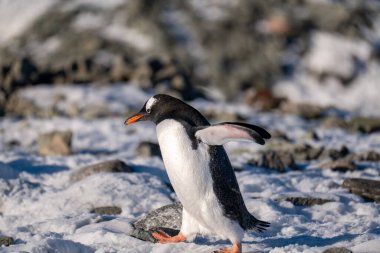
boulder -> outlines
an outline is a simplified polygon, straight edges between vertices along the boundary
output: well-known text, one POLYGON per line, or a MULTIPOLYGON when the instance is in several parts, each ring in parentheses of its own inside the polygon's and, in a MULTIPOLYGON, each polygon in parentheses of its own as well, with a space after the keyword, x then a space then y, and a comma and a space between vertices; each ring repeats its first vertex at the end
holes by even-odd
POLYGON ((70 131, 53 131, 53 132, 42 134, 38 137, 38 148, 39 154, 44 156, 59 155, 70 155, 72 152, 71 146, 72 138, 72 132, 70 131))

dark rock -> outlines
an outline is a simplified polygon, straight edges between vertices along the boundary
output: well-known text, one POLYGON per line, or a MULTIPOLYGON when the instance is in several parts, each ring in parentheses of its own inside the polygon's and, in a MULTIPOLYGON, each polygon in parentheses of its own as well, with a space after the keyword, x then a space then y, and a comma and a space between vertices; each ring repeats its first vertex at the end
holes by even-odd
POLYGON ((161 153, 160 148, 158 144, 144 141, 139 144, 136 150, 136 151, 140 156, 149 157, 153 156, 157 156, 161 157, 161 153))
POLYGON ((336 149, 328 150, 328 154, 331 159, 336 160, 346 157, 348 154, 349 156, 350 151, 349 150, 346 146, 342 146, 340 150, 334 150, 336 149))
POLYGON ((70 131, 54 131, 50 133, 41 134, 38 138, 38 146, 39 154, 42 155, 46 156, 53 155, 68 155, 72 153, 71 147, 72 137, 72 132, 70 131))
POLYGON ((122 209, 120 207, 116 206, 105 206, 101 207, 97 207, 91 210, 90 212, 102 215, 117 215, 122 213, 122 209))
POLYGON ((341 186, 347 189, 352 193, 360 196, 367 200, 374 201, 378 203, 380 203, 380 181, 376 180, 365 179, 359 178, 346 178, 341 186))
POLYGON ((158 229, 162 230, 170 235, 177 235, 181 226, 182 216, 182 205, 179 203, 174 203, 159 208, 147 214, 146 216, 139 219, 133 223, 134 231, 133 229, 129 235, 145 241, 156 242, 156 240, 150 234, 158 229))
POLYGON ((296 206, 308 206, 321 205, 330 202, 334 201, 333 200, 327 199, 318 198, 310 197, 299 197, 283 196, 285 197, 281 197, 274 200, 279 201, 288 201, 292 203, 296 206))
POLYGON ((14 239, 12 237, 6 236, 0 236, 0 246, 4 245, 5 246, 9 246, 13 244, 14 243, 14 239))
POLYGON ((91 165, 81 168, 76 171, 72 172, 71 176, 70 177, 71 181, 74 182, 81 180, 94 174, 101 173, 123 173, 121 172, 129 173, 133 172, 133 169, 122 161, 118 160, 110 160, 112 161, 107 161, 91 165))
POLYGON ((355 163, 349 160, 345 159, 340 159, 338 160, 325 163, 320 166, 323 169, 329 169, 335 171, 343 172, 352 171, 356 170, 356 166, 355 163))
POLYGON ((298 169, 293 155, 290 153, 286 151, 276 151, 270 150, 260 154, 258 159, 253 159, 249 161, 248 160, 248 164, 255 166, 261 167, 280 172, 285 172, 290 169, 292 170, 297 169, 298 169))
POLYGON ((322 253, 353 253, 352 251, 346 248, 342 247, 332 247, 334 248, 330 248, 323 251, 322 253))

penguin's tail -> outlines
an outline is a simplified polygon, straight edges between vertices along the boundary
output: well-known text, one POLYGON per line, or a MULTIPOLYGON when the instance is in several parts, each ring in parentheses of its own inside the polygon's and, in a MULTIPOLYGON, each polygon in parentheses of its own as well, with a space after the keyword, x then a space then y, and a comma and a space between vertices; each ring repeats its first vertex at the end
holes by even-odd
POLYGON ((246 230, 254 230, 258 232, 262 232, 267 229, 270 225, 270 223, 268 222, 256 219, 252 214, 251 216, 245 227, 246 230))

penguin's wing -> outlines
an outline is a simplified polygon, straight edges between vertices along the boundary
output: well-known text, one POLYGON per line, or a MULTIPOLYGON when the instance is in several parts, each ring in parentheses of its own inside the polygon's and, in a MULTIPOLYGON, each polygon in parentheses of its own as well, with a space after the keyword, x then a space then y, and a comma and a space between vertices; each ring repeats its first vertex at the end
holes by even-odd
POLYGON ((269 139, 271 136, 267 131, 262 128, 258 126, 245 123, 231 122, 224 122, 216 125, 204 126, 196 128, 195 133, 195 137, 202 142, 211 145, 222 145, 230 141, 253 141, 257 143, 262 145, 265 143, 265 139, 269 139))

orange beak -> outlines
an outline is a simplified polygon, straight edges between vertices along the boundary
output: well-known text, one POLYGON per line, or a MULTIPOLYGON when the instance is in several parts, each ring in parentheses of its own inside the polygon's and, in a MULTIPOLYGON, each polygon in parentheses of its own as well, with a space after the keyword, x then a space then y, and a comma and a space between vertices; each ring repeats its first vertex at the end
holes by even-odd
POLYGON ((138 121, 143 117, 144 117, 144 114, 139 114, 135 115, 130 117, 131 118, 126 119, 124 123, 125 125, 129 125, 134 123, 138 121))

